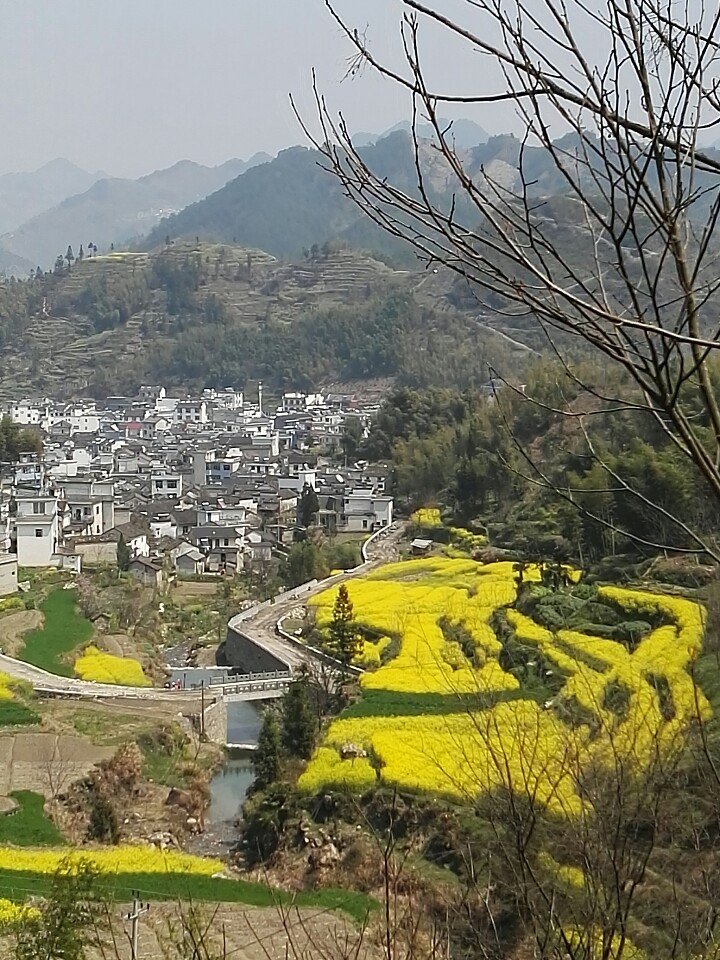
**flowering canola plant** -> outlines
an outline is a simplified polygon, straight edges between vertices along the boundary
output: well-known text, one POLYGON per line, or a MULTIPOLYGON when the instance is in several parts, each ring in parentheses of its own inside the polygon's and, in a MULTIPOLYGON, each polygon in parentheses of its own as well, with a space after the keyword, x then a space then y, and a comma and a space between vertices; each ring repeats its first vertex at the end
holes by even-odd
POLYGON ((14 683, 13 679, 8 675, 4 673, 0 673, 0 700, 10 700, 14 699, 13 685, 14 683))
MULTIPOLYGON (((632 651, 622 643, 569 630, 550 631, 512 608, 517 596, 517 570, 510 561, 484 565, 465 558, 432 557, 390 564, 353 581, 348 588, 359 627, 399 640, 399 652, 384 665, 377 654, 374 671, 363 674, 360 681, 369 709, 351 710, 331 723, 323 743, 300 778, 299 787, 310 794, 326 787, 365 791, 380 781, 388 785, 469 800, 500 787, 531 795, 559 816, 573 817, 582 810, 576 778, 585 765, 611 764, 621 758, 643 769, 659 746, 672 751, 698 711, 707 717, 711 708, 688 672, 704 636, 704 611, 690 600, 612 587, 600 588, 600 597, 639 617, 644 614, 667 622, 648 633, 632 651), (490 625, 494 614, 502 609, 520 642, 537 648, 562 681, 558 694, 543 705, 524 695, 519 679, 501 666, 502 645, 490 625), (368 756, 342 759, 348 743, 361 746, 368 756), (613 708, 613 695, 621 694, 622 708, 613 708), (581 708, 580 717, 570 724, 575 704, 581 708), (658 680, 667 692, 661 704, 658 680)), ((319 628, 331 622, 336 586, 310 599, 319 628)), ((539 582, 542 570, 532 565, 522 571, 523 580, 539 582)))
POLYGON ((11 929, 24 923, 36 920, 40 918, 40 912, 37 908, 15 903, 5 898, 0 898, 0 933, 6 932, 11 929))
POLYGON ((74 671, 81 679, 94 682, 126 686, 141 687, 151 687, 151 681, 146 677, 140 663, 135 659, 116 656, 101 652, 96 646, 88 646, 74 663, 74 671))
POLYGON ((414 512, 411 517, 411 522, 420 527, 427 528, 436 528, 442 526, 442 521, 440 515, 440 511, 436 508, 421 508, 414 512))

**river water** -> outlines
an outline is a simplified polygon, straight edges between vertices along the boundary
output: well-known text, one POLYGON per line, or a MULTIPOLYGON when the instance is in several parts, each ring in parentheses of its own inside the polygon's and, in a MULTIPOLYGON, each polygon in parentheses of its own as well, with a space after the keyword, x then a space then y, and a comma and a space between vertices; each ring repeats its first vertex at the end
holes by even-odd
MULTIPOLYGON (((250 752, 242 751, 229 751, 223 767, 216 773, 210 784, 211 800, 206 816, 206 824, 213 827, 223 824, 230 824, 237 819, 253 778, 250 752)), ((254 703, 232 702, 227 704, 228 718, 228 742, 256 744, 262 720, 261 712, 254 703)))
MULTIPOLYGON (((250 751, 229 751, 222 768, 214 776, 210 785, 211 800, 205 819, 207 827, 215 833, 229 833, 235 820, 240 816, 241 808, 253 779, 250 751)), ((258 706, 251 702, 228 702, 227 707, 228 743, 256 744, 262 720, 262 713, 258 706)), ((200 686, 203 681, 208 686, 211 677, 218 678, 227 676, 227 668, 170 667, 170 682, 178 681, 183 688, 188 689, 200 686)))

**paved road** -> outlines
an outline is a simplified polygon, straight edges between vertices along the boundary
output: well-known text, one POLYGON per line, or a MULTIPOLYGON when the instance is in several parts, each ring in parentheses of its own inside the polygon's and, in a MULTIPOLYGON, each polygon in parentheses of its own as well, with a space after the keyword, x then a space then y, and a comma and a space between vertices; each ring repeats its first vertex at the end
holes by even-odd
MULTIPOLYGON (((354 570, 320 582, 300 598, 288 599, 260 610, 254 617, 243 622, 242 632, 285 664, 293 671, 312 658, 310 654, 276 634, 277 621, 311 596, 334 584, 359 576, 382 564, 397 558, 399 541, 405 531, 405 524, 397 522, 386 536, 375 541, 368 550, 369 560, 354 570)), ((137 688, 98 683, 57 676, 25 662, 0 654, 0 671, 31 684, 37 693, 79 698, 106 699, 121 699, 177 702, 186 708, 189 701, 200 701, 199 691, 169 691, 163 688, 137 688)), ((258 699, 251 690, 246 699, 258 699)))
POLYGON ((369 560, 348 573, 329 578, 320 582, 299 598, 291 598, 262 609, 253 617, 244 621, 239 628, 243 634, 284 663, 292 670, 297 670, 302 664, 314 659, 310 653, 280 636, 276 632, 276 625, 279 619, 289 613, 308 598, 326 589, 330 586, 363 575, 378 566, 398 559, 398 544, 405 531, 406 524, 398 523, 393 525, 390 533, 374 542, 368 550, 369 560))
POLYGON ((0 654, 0 671, 14 678, 30 683, 36 692, 82 698, 106 698, 119 699, 183 701, 184 706, 188 700, 199 700, 198 691, 170 691, 163 688, 142 688, 124 687, 57 676, 32 665, 0 654))

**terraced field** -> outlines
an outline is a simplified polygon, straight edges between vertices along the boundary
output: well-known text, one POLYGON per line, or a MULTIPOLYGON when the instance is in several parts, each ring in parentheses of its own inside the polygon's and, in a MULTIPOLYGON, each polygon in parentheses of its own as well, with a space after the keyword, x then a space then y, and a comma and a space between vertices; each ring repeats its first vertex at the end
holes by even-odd
MULTIPOLYGON (((519 579, 512 563, 481 564, 465 559, 433 558, 388 565, 352 583, 349 590, 358 624, 367 632, 366 647, 377 638, 379 668, 361 678, 362 698, 329 726, 324 742, 299 780, 300 788, 309 793, 333 787, 365 792, 379 783, 469 802, 498 789, 533 798, 558 817, 576 817, 584 807, 578 786, 584 770, 622 765, 641 772, 659 753, 669 756, 682 744, 689 724, 710 714, 710 705, 689 674, 702 645, 705 613, 697 603, 683 598, 603 586, 584 602, 578 597, 587 588, 567 586, 567 595, 590 605, 595 615, 604 609, 619 625, 602 637, 576 628, 551 629, 515 609, 519 579)), ((311 599, 320 629, 330 623, 336 588, 311 599)), ((524 572, 524 582, 541 580, 541 570, 532 567, 524 572)), ((552 592, 543 587, 537 595, 547 597, 552 592)))

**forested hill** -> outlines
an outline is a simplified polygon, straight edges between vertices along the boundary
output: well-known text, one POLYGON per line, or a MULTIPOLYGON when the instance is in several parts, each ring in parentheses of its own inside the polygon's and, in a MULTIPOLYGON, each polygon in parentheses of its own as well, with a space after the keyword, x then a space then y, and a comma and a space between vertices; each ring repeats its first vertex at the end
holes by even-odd
MULTIPOLYGON (((344 195, 340 184, 321 167, 321 154, 303 147, 293 147, 280 153, 275 160, 256 167, 231 181, 211 196, 162 221, 150 234, 146 244, 149 249, 163 242, 167 234, 173 238, 196 238, 237 244, 263 249, 278 257, 294 257, 302 254, 303 250, 330 240, 352 238, 354 246, 397 255, 408 252, 368 221, 344 195)), ((364 150, 370 161, 393 175, 394 181, 409 189, 415 177, 408 135, 399 131, 364 150)))
POLYGON ((165 243, 154 253, 121 253, 96 257, 28 281, 0 283, 0 348, 5 366, 0 386, 1 399, 36 393, 64 396, 90 392, 100 396, 133 391, 142 382, 160 382, 177 387, 243 385, 247 379, 262 378, 275 389, 319 386, 332 382, 375 378, 410 386, 465 386, 486 381, 489 362, 509 371, 521 369, 533 352, 479 324, 474 310, 458 309, 453 284, 447 277, 418 270, 396 271, 367 255, 327 244, 294 261, 281 261, 258 250, 232 244, 165 243))
MULTIPOLYGON (((212 195, 161 221, 148 237, 145 246, 148 250, 164 242, 165 238, 207 240, 256 247, 280 257, 297 257, 313 246, 338 239, 355 248, 370 250, 406 267, 415 261, 406 244, 382 231, 346 197, 338 180, 324 169, 325 162, 319 152, 299 146, 281 152, 273 161, 257 166, 236 177, 212 195)), ((467 171, 476 178, 488 176, 508 189, 520 192, 523 181, 520 175, 521 161, 525 172, 525 188, 535 196, 553 197, 565 193, 567 186, 548 150, 524 145, 513 135, 499 135, 473 147, 456 147, 467 171)), ((400 129, 358 150, 369 168, 409 195, 418 193, 418 179, 413 144, 406 130, 400 129)), ((425 189, 432 200, 443 208, 453 206, 458 217, 475 226, 478 211, 463 207, 467 201, 447 165, 431 140, 421 140, 419 151, 425 189)))
MULTIPOLYGON (((324 169, 325 159, 316 150, 294 147, 281 152, 275 159, 246 171, 209 196, 160 221, 142 245, 149 250, 163 243, 166 238, 230 243, 262 249, 278 257, 297 258, 312 247, 337 240, 357 249, 367 250, 397 266, 412 267, 416 259, 406 243, 384 232, 345 195, 339 181, 324 169)), ((512 135, 497 135, 472 147, 455 147, 465 170, 479 187, 485 176, 506 190, 541 200, 549 221, 563 224, 556 242, 570 245, 565 253, 574 259, 578 254, 587 259, 589 250, 584 219, 567 197, 567 183, 548 149, 524 144, 512 135), (572 231, 585 231, 585 240, 576 251, 572 231)), ((406 130, 400 129, 358 149, 368 168, 411 197, 418 193, 418 179, 413 144, 406 130)), ((479 216, 431 140, 419 140, 419 159, 426 191, 434 204, 446 209, 454 208, 455 220, 477 229, 479 216)), ((578 145, 570 133, 556 142, 562 154, 571 156, 578 145)), ((710 200, 699 197, 698 212, 705 211, 710 200)), ((595 186, 588 173, 588 189, 592 192, 595 186)), ((592 267, 592 256, 584 266, 592 267)))

